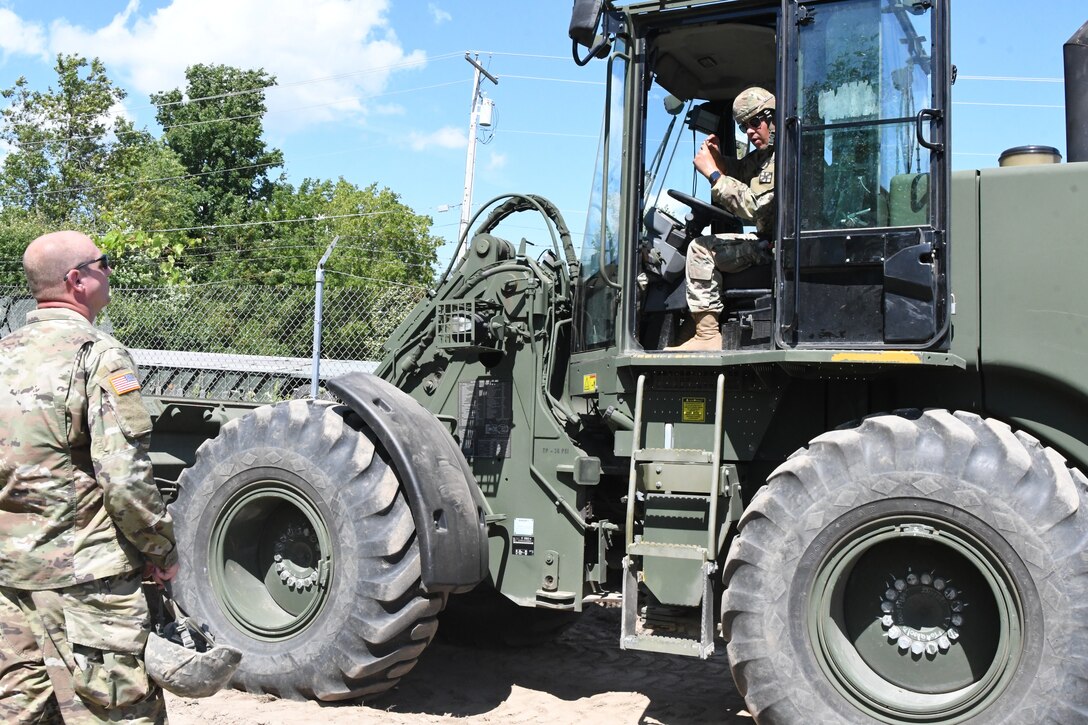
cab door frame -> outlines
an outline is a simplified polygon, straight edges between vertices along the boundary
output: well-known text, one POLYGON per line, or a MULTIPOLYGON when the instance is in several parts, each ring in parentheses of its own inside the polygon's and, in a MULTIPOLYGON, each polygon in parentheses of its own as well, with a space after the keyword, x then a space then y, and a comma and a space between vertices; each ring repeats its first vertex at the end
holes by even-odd
POLYGON ((948 0, 783 0, 779 98, 778 245, 776 249, 776 345, 783 348, 851 348, 942 349, 947 346, 950 310, 948 228, 950 158, 949 141, 950 86, 948 0), (841 179, 851 179, 849 170, 835 167, 838 158, 851 156, 848 145, 835 143, 850 137, 867 137, 868 150, 876 153, 875 173, 859 183, 873 203, 844 214, 821 209, 833 195, 846 195, 841 179), (846 80, 857 77, 856 69, 842 68, 842 58, 863 57, 864 51, 832 42, 835 33, 825 29, 837 13, 852 13, 876 22, 870 31, 857 27, 856 38, 875 40, 876 70, 855 61, 875 82, 846 80), (913 88, 911 71, 926 65, 929 98, 909 99, 910 114, 889 112, 887 95, 912 96, 891 82, 897 72, 913 88), (822 110, 826 98, 841 104, 841 95, 870 93, 873 112, 869 118, 836 118, 822 110), (913 171, 885 178, 890 133, 904 140, 909 132, 912 140, 902 142, 918 160, 913 171), (891 39, 907 47, 906 69, 883 67, 896 51, 891 39), (915 18, 928 16, 928 38, 917 32, 915 18), (839 87, 830 86, 833 72, 841 75, 839 87), (889 209, 900 211, 900 220, 889 220, 889 209), (822 69, 824 86, 814 84, 822 69), (904 37, 893 36, 899 27, 904 37))

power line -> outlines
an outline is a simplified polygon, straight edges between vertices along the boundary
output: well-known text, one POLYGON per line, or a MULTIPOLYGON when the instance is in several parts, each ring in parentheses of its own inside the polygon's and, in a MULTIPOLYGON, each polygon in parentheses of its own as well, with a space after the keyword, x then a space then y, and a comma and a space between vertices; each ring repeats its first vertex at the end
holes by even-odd
MULTIPOLYGON (((406 61, 404 62, 370 67, 366 69, 310 79, 284 82, 276 82, 248 89, 220 93, 161 103, 151 103, 146 105, 133 107, 133 111, 187 104, 212 100, 218 100, 282 88, 294 87, 337 80, 353 76, 370 74, 378 71, 417 67, 423 64, 417 61, 406 61)), ((459 53, 445 53, 431 58, 427 58, 425 62, 438 61, 458 57, 459 53)), ((96 117, 104 114, 75 114, 72 118, 96 117)))
POLYGON ((1044 77, 1028 77, 1006 76, 987 76, 967 75, 957 74, 957 80, 980 81, 1011 82, 1053 83, 1058 84, 1064 83, 1064 78, 1044 77))
POLYGON ((161 233, 191 231, 271 225, 312 221, 318 221, 375 216, 399 213, 395 211, 381 211, 379 212, 370 212, 327 216, 321 215, 313 217, 291 219, 271 220, 212 225, 204 225, 180 228, 144 230, 148 233, 161 233))
POLYGON ((953 106, 970 106, 993 107, 1018 108, 1055 109, 1063 109, 1066 107, 1061 104, 1056 105, 1046 104, 1028 104, 1006 103, 984 102, 953 101, 953 106))
POLYGON ((570 61, 570 55, 561 56, 525 53, 494 51, 473 50, 467 52, 485 55, 494 56, 517 57, 531 58, 553 60, 570 61))
MULTIPOLYGON (((194 262, 198 265, 211 264, 200 260, 211 257, 221 258, 225 256, 230 256, 236 253, 240 255, 244 252, 248 257, 255 258, 264 255, 293 250, 310 250, 319 253, 324 249, 325 241, 315 245, 303 244, 269 243, 267 239, 255 243, 251 246, 244 249, 225 249, 191 252, 184 252, 178 256, 178 260, 194 262)), ((346 244, 341 243, 337 248, 338 253, 341 249, 367 253, 387 253, 410 257, 414 256, 419 257, 426 255, 426 251, 397 250, 386 247, 346 244)), ((403 262, 404 266, 421 267, 430 267, 428 263, 414 262, 403 262)), ((348 236, 341 239, 361 239, 365 238, 348 236)), ((20 264, 22 260, 15 260, 20 264)))
MULTIPOLYGON (((246 170, 281 165, 272 163, 246 165, 211 171, 191 173, 173 176, 134 180, 93 186, 73 187, 35 192, 27 192, 27 195, 36 196, 49 196, 72 192, 84 192, 171 181, 177 181, 207 176, 241 170, 246 170)), ((8 193, 3 198, 17 200, 24 195, 8 193)))
MULTIPOLYGON (((286 171, 289 161, 282 164, 265 163, 239 166, 203 172, 197 172, 174 176, 140 179, 93 186, 73 187, 35 192, 33 196, 49 196, 63 193, 93 191, 130 186, 188 179, 215 175, 235 171, 259 168, 282 166, 286 171)), ((327 152, 292 157, 291 161, 302 161, 336 155, 341 156, 348 152, 366 151, 375 149, 389 147, 389 143, 383 143, 356 147, 343 148, 327 152)), ((23 195, 9 193, 0 197, 16 201, 20 201, 23 195)))
POLYGON ((506 129, 503 133, 512 134, 546 136, 597 139, 598 135, 588 134, 575 134, 555 132, 520 131, 506 129))
POLYGON ((598 86, 605 86, 606 84, 600 81, 589 81, 560 78, 529 76, 501 74, 497 76, 501 79, 515 79, 554 82, 574 84, 598 86))
MULTIPOLYGON (((164 132, 175 129, 262 117, 267 115, 326 107, 350 101, 368 100, 463 84, 465 80, 461 79, 432 85, 361 96, 350 96, 323 103, 280 109, 267 109, 260 113, 244 114, 235 116, 206 119, 161 127, 164 132)), ((65 145, 84 140, 97 140, 109 134, 96 134, 92 135, 75 136, 14 144, 18 149, 37 147, 52 144, 65 145)), ((148 132, 134 129, 130 131, 122 131, 119 135, 140 135, 148 132)))

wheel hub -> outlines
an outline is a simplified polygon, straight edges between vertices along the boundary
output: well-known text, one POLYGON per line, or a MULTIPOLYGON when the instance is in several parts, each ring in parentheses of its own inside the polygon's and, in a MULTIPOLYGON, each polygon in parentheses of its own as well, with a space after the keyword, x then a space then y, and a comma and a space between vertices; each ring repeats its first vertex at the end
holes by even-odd
POLYGON ((212 586, 221 605, 234 625, 250 636, 273 641, 291 637, 309 626, 326 602, 333 568, 332 541, 325 517, 300 487, 288 480, 260 478, 241 488, 224 505, 213 526, 213 538, 209 551, 212 586))
POLYGON ((880 501, 853 510, 842 520, 848 524, 825 532, 836 538, 828 548, 810 548, 817 561, 806 611, 815 653, 835 688, 866 713, 883 722, 960 722, 983 712, 1015 675, 1023 645, 1023 609, 1003 558, 979 532, 988 533, 985 524, 962 517, 971 527, 946 515, 943 505, 916 500, 905 513, 903 501, 880 501))
POLYGON ((278 536, 273 545, 274 569, 281 582, 293 590, 308 590, 313 588, 319 580, 319 572, 314 566, 319 548, 319 544, 316 534, 308 527, 291 524, 278 536))
POLYGON ((889 581, 881 602, 881 624, 890 642, 895 644, 900 651, 917 656, 924 655, 930 659, 947 652, 958 639, 964 622, 963 611, 967 605, 958 589, 949 585, 945 579, 930 572, 919 574, 910 571, 905 577, 894 577, 889 581))

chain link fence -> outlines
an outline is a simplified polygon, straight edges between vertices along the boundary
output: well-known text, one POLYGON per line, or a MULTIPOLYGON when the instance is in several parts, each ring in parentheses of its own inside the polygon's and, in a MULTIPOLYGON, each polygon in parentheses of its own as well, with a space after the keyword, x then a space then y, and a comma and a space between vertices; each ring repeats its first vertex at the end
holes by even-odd
MULTIPOLYGON (((98 320, 99 326, 116 337, 132 351, 140 370, 145 393, 171 397, 188 397, 265 402, 310 395, 313 360, 315 290, 311 287, 242 285, 228 282, 180 287, 138 289, 112 288, 110 304, 98 320)), ((388 284, 381 286, 325 288, 323 298, 320 378, 324 380, 348 372, 373 370, 381 356, 382 344, 425 294, 424 288, 388 284)), ((24 324, 27 313, 36 306, 23 287, 0 287, 1 334, 5 335, 24 324)))

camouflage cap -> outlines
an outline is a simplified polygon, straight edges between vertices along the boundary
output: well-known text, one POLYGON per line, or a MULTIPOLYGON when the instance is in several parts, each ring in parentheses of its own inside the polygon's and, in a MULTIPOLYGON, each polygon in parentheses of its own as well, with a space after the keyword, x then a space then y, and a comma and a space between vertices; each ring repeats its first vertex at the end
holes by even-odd
POLYGON ((763 88, 757 86, 753 86, 741 92, 734 101, 732 109, 734 118, 738 123, 744 122, 765 110, 776 110, 775 96, 763 88))

